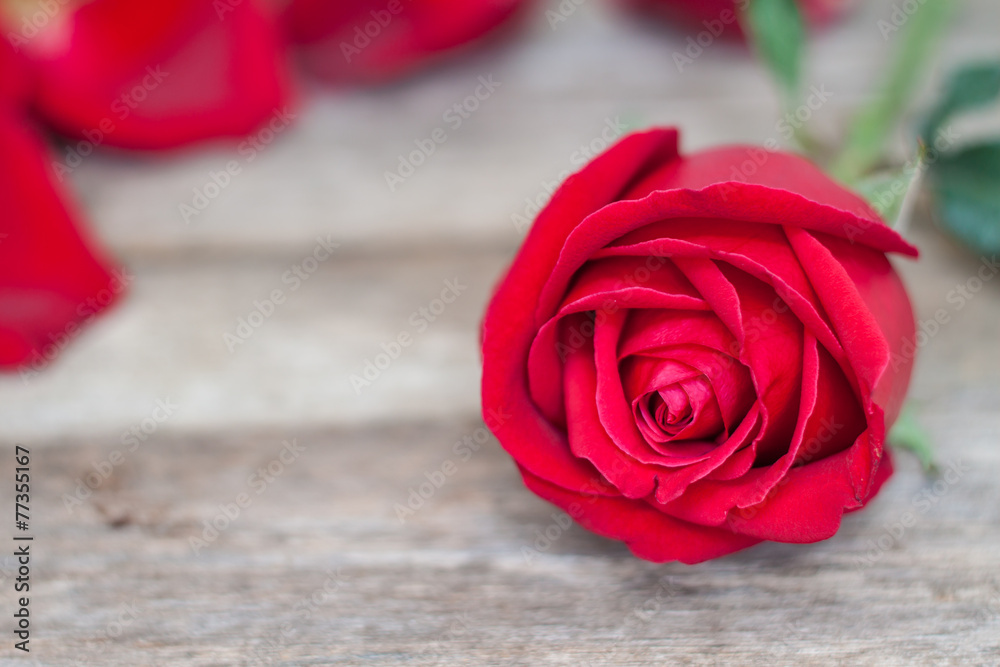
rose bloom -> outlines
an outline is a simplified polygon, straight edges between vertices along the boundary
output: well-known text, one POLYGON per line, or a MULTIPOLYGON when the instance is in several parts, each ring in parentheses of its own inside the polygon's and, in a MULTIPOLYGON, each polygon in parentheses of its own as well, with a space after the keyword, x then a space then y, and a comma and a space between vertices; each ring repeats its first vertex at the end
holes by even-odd
MULTIPOLYGON (((10 32, 15 47, 31 57, 38 77, 34 103, 39 115, 61 134, 76 140, 71 147, 82 158, 99 146, 148 150, 173 148, 220 137, 241 138, 257 129, 289 105, 290 81, 283 40, 273 19, 257 0, 143 0, 96 0, 68 2, 52 3, 59 11, 46 22, 15 24, 10 32)), ((70 166, 80 158, 69 155, 70 166)))
POLYGON ((529 4, 521 0, 358 0, 352 2, 331 2, 327 0, 293 0, 284 16, 288 34, 299 49, 299 55, 308 69, 322 78, 336 82, 381 82, 415 70, 480 40, 511 22, 529 4))
POLYGON ((917 253, 863 201, 799 156, 744 147, 728 147, 681 156, 675 129, 657 129, 627 137, 563 184, 537 219, 489 305, 483 325, 483 413, 511 416, 490 426, 517 464, 528 487, 594 532, 626 542, 635 554, 651 561, 703 562, 767 540, 805 544, 829 538, 838 530, 843 513, 864 507, 892 472, 885 433, 899 413, 911 374, 914 320, 910 301, 885 252, 917 253))

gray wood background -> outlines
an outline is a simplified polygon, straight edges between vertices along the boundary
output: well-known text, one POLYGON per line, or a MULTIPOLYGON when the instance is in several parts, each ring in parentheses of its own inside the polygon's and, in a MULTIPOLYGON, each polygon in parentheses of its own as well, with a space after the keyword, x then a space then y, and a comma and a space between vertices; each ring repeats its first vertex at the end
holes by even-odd
MULTIPOLYGON (((299 119, 250 163, 224 145, 154 160, 107 154, 88 158, 71 182, 100 234, 135 275, 127 301, 78 338, 62 358, 37 378, 0 377, 0 438, 7 453, 16 441, 32 451, 32 650, 29 657, 12 650, 14 558, 0 556, 3 626, 2 665, 744 665, 1000 665, 1000 353, 1000 281, 989 282, 959 310, 946 296, 975 275, 980 261, 937 232, 922 205, 910 235, 923 251, 921 263, 899 262, 923 320, 944 307, 951 319, 923 348, 911 396, 950 476, 927 479, 911 456, 898 455, 898 474, 866 512, 848 517, 836 538, 811 546, 767 545, 699 566, 647 564, 619 545, 557 522, 554 509, 523 489, 513 466, 479 422, 477 325, 490 288, 522 237, 511 221, 616 117, 634 125, 679 124, 688 151, 728 141, 762 142, 776 134, 777 103, 771 83, 738 45, 714 44, 681 74, 670 59, 690 34, 636 22, 597 0, 589 0, 551 30, 542 5, 520 37, 399 85, 368 91, 307 90, 299 119), (500 88, 394 193, 383 175, 489 73, 500 88), (231 159, 241 160, 241 174, 187 224, 178 209, 231 159), (358 394, 349 379, 402 331, 416 342, 358 394), (224 336, 277 288, 286 299, 243 343, 229 351, 224 336), (449 459, 457 468, 413 515, 400 520, 394 508, 449 459), (447 279, 463 284, 462 296, 423 332, 409 318, 439 295, 447 279), (319 238, 340 247, 295 289, 281 277, 313 252, 319 238), (917 521, 901 531, 896 525, 908 511, 917 521), (245 505, 233 519, 224 514, 239 498, 245 505), (482 446, 455 450, 464 437, 482 446)), ((833 94, 813 118, 818 134, 829 139, 874 83, 893 42, 882 39, 876 21, 890 17, 894 3, 878 0, 815 39, 809 76, 833 94)), ((964 2, 922 99, 956 61, 996 54, 1000 7, 986 0, 964 2)), ((963 137, 998 123, 985 115, 958 126, 963 137)), ((1 506, 13 505, 12 483, 0 483, 1 506)), ((13 467, 12 452, 0 464, 5 481, 13 467)))

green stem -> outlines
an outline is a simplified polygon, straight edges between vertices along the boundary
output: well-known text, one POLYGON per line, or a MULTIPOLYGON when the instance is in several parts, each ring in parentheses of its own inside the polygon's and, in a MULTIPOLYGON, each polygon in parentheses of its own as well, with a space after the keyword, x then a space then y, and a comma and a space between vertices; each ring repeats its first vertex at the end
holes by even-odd
POLYGON ((845 145, 830 167, 831 174, 842 182, 852 185, 881 160, 889 136, 909 102, 917 86, 923 79, 926 64, 933 52, 936 44, 947 27, 953 4, 950 0, 926 0, 901 27, 884 20, 877 24, 888 40, 896 36, 902 40, 881 90, 870 104, 863 108, 854 120, 848 133, 845 145))

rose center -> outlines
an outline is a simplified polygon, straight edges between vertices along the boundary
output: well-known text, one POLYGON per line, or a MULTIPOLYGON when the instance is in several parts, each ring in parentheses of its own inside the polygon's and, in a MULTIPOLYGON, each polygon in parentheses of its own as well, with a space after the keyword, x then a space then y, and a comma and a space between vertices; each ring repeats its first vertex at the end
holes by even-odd
POLYGON ((703 374, 649 392, 637 398, 632 405, 637 427, 650 443, 666 443, 673 440, 712 439, 724 429, 714 394, 708 380, 703 374))
POLYGON ((692 411, 689 397, 677 384, 666 389, 648 394, 643 399, 643 403, 640 407, 642 420, 652 429, 659 429, 668 434, 673 435, 691 423, 692 411))

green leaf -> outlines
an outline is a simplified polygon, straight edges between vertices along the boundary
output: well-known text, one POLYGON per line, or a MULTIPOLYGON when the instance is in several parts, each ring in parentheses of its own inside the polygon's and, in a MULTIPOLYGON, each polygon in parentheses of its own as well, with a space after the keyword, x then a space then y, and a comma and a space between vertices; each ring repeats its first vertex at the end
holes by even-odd
POLYGON ((930 180, 938 215, 943 225, 963 242, 980 254, 991 255, 1000 252, 1000 141, 968 147, 952 154, 944 154, 930 168, 930 180))
POLYGON ((862 110, 853 121, 844 147, 832 165, 830 170, 834 177, 848 184, 854 184, 882 158, 886 142, 906 108, 919 82, 925 77, 925 66, 947 25, 953 7, 952 0, 925 0, 896 33, 895 26, 884 21, 891 29, 880 28, 887 39, 896 39, 900 41, 885 82, 871 103, 862 110))
POLYGON ((906 406, 888 435, 890 444, 897 448, 909 450, 917 456, 926 472, 932 472, 937 469, 934 452, 933 444, 930 438, 916 420, 910 406, 906 406))
POLYGON ((750 0, 743 17, 746 30, 756 50, 782 88, 788 108, 797 106, 801 90, 801 66, 805 45, 805 31, 804 22, 796 0, 750 0))
POLYGON ((864 197, 891 227, 896 227, 903 212, 903 205, 914 186, 919 180, 921 172, 921 164, 919 159, 914 163, 910 163, 897 170, 879 172, 863 178, 854 185, 855 190, 864 197))
POLYGON ((1000 97, 1000 61, 968 64, 952 74, 949 78, 944 95, 935 108, 929 113, 922 130, 921 135, 926 145, 932 145, 944 123, 957 113, 988 105, 1000 97))

